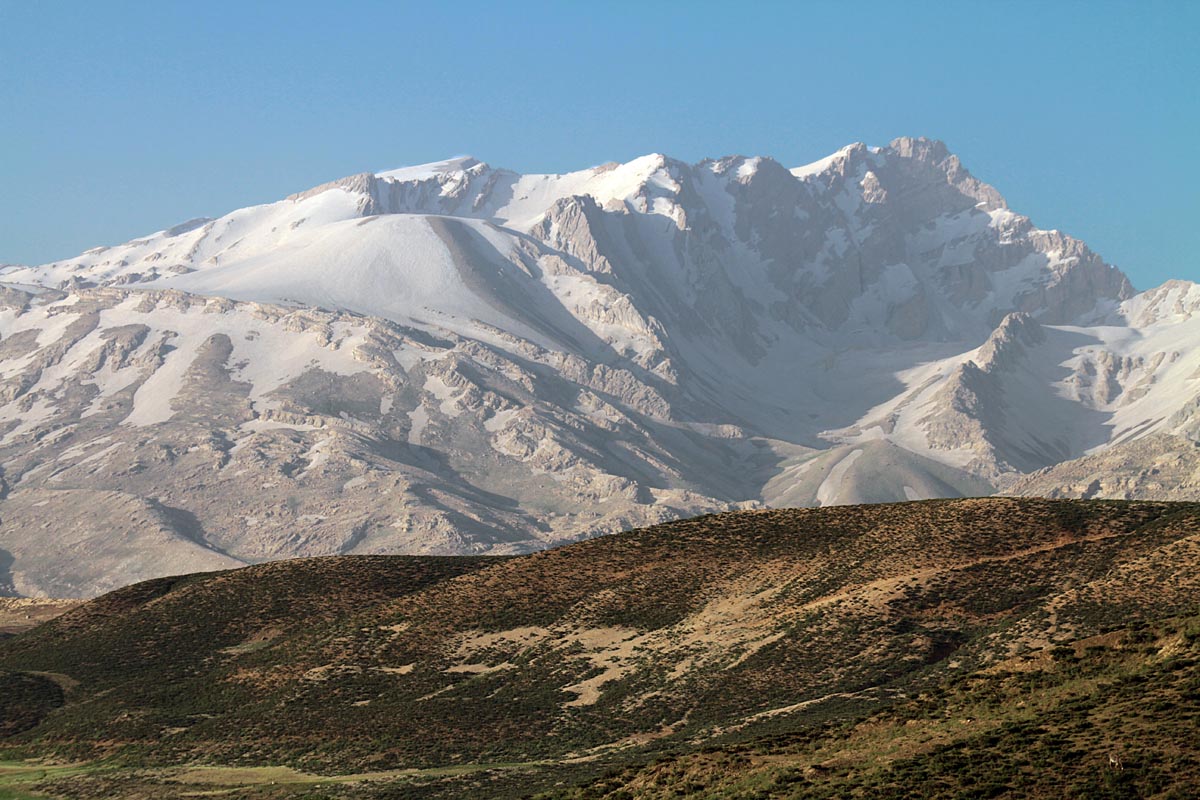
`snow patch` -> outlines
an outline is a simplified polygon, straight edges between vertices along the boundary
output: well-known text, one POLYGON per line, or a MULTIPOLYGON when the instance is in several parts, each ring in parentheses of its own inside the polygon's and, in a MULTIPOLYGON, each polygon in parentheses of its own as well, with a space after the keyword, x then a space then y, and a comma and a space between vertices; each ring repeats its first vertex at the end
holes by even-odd
POLYGON ((861 449, 855 449, 840 459, 834 464, 816 492, 816 498, 820 506, 827 506, 836 504, 840 499, 840 489, 846 474, 863 452, 861 449))

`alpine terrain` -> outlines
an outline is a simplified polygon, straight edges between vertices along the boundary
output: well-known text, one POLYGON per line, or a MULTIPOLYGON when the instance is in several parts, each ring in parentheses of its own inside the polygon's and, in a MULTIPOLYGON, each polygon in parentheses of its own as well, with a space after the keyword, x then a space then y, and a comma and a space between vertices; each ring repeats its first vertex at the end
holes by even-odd
POLYGON ((200 220, 50 265, 3 267, 0 292, 0 594, 85 598, 145 578, 323 554, 514 554, 685 516, 760 506, 814 506, 1012 493, 1078 497, 1185 499, 1200 486, 1200 287, 1176 281, 1138 295, 1123 274, 1075 238, 1034 226, 936 140, 901 138, 882 148, 853 144, 816 163, 790 169, 768 158, 731 157, 689 165, 658 154, 561 175, 520 175, 468 158, 340 179, 270 204, 200 220))

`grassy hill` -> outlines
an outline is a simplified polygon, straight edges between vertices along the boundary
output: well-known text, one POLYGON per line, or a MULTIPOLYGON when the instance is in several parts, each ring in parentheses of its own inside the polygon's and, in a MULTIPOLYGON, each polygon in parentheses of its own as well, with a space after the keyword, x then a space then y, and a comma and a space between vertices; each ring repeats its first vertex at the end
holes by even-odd
POLYGON ((101 597, 0 645, 0 790, 56 797, 156 797, 221 792, 240 797, 517 797, 537 793, 564 798, 934 796, 1182 796, 1198 782, 1200 585, 1200 504, 1094 502, 991 498, 853 507, 738 512, 675 522, 517 558, 345 557, 286 562, 138 584, 101 597))
POLYGON ((70 599, 21 598, 0 596, 0 641, 30 629, 71 609, 82 601, 70 599))

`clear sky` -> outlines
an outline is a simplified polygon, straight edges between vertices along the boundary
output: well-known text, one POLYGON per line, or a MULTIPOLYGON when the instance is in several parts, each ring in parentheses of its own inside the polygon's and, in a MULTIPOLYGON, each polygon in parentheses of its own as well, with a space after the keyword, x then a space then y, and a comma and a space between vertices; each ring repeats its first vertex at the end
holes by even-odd
POLYGON ((689 161, 729 154, 770 155, 790 166, 815 160, 854 140, 881 145, 902 134, 942 138, 974 174, 998 187, 1014 209, 1085 240, 1143 289, 1172 276, 1200 280, 1200 2, 789 2, 377 2, 37 2, 0 0, 0 262, 40 263, 142 235, 196 216, 216 216, 238 207, 269 201, 336 177, 469 153, 498 166, 532 172, 559 172, 658 151, 689 161))

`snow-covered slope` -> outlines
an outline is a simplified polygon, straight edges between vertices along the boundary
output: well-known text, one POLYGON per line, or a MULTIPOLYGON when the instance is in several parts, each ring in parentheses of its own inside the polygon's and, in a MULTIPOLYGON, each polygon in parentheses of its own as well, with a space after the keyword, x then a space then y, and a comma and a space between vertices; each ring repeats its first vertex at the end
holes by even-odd
MULTIPOLYGON (((1125 277, 1076 239, 1032 225, 936 141, 901 138, 885 148, 852 145, 816 163, 790 170, 768 158, 731 157, 689 165, 658 154, 561 175, 522 175, 466 158, 341 179, 269 204, 183 225, 54 264, 0 269, 6 307, 0 314, 0 462, 14 508, 32 508, 35 491, 104 491, 153 504, 155 525, 177 525, 181 539, 241 561, 320 552, 512 552, 682 514, 754 503, 832 503, 985 492, 1017 475, 1180 425, 1169 421, 1191 399, 1199 292, 1182 282, 1136 296, 1125 277)), ((25 593, 50 589, 22 572, 16 558, 7 583, 25 593)))
POLYGON ((981 347, 961 355, 919 366, 901 375, 908 389, 867 412, 855 425, 827 434, 832 439, 848 443, 888 439, 914 452, 996 480, 1008 474, 1034 471, 1154 434, 1184 435, 1198 430, 1195 416, 1186 412, 1200 394, 1200 314, 1194 314, 1198 286, 1175 281, 1169 286, 1147 292, 1121 304, 1104 324, 1092 326, 1043 326, 1024 314, 1009 315, 981 347), (1141 326, 1107 323, 1140 320, 1141 326))

